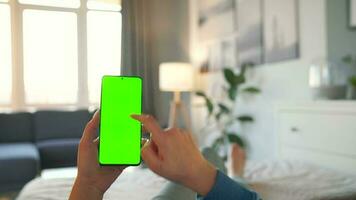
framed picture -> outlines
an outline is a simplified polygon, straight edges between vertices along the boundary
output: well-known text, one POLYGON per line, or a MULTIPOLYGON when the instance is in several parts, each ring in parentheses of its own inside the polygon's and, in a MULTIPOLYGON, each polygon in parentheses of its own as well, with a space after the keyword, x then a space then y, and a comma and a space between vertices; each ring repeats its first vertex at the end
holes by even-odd
POLYGON ((200 65, 203 72, 215 71, 220 70, 225 67, 237 68, 241 67, 244 63, 252 63, 259 65, 284 61, 291 60, 299 58, 299 0, 195 0, 195 16, 197 32, 197 43, 201 52, 207 52, 200 65))
POLYGON ((263 64, 263 54, 264 56, 263 47, 263 0, 235 0, 236 4, 236 18, 238 29, 238 39, 236 45, 238 50, 237 54, 238 66, 246 62, 251 63, 258 65, 263 64))
POLYGON ((350 26, 356 28, 356 0, 350 0, 350 26))
POLYGON ((265 55, 264 60, 266 63, 270 63, 284 61, 299 58, 299 51, 298 10, 298 4, 297 0, 264 0, 265 9, 264 12, 264 40, 265 42, 264 47, 265 55))
POLYGON ((198 4, 199 20, 198 24, 199 28, 199 37, 202 43, 209 43, 219 38, 223 37, 228 36, 234 32, 236 28, 235 21, 235 13, 234 11, 235 5, 233 0, 198 0, 198 4))

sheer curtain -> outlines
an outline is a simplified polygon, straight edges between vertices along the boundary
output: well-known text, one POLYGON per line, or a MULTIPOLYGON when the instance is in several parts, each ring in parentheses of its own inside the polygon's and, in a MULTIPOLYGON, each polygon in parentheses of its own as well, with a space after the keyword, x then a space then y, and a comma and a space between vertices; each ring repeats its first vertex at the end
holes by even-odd
POLYGON ((150 46, 149 13, 149 5, 150 1, 144 0, 122 0, 122 64, 121 73, 122 75, 139 76, 143 79, 143 112, 154 115, 156 114, 154 100, 155 102, 155 79, 156 67, 150 65, 150 60, 149 50, 150 46))

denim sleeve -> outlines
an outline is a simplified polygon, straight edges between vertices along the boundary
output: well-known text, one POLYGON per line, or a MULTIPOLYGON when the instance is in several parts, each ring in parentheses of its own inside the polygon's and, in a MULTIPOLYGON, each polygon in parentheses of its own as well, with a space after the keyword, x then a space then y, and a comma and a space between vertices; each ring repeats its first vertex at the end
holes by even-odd
POLYGON ((201 200, 234 200, 238 199, 245 200, 259 200, 258 194, 254 192, 247 189, 236 182, 218 170, 215 182, 212 189, 211 190, 205 197, 199 197, 196 199, 201 200))

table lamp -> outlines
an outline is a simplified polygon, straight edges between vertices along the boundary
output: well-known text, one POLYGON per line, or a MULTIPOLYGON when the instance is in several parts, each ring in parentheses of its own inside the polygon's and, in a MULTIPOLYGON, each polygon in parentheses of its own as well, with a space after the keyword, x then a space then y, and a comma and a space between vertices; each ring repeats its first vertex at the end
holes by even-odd
POLYGON ((170 62, 168 63, 164 63, 160 64, 159 69, 159 85, 161 91, 173 92, 174 96, 171 102, 170 107, 169 123, 169 127, 177 127, 177 121, 179 114, 182 114, 183 119, 187 129, 191 131, 191 126, 187 109, 184 104, 181 100, 181 92, 188 92, 194 90, 194 70, 191 64, 188 63, 170 62))

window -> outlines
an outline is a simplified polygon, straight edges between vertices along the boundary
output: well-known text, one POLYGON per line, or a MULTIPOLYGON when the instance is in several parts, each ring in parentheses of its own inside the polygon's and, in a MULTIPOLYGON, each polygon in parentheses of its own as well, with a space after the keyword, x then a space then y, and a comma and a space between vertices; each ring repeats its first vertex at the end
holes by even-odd
POLYGON ((120 11, 121 9, 120 3, 119 0, 88 0, 88 2, 87 4, 89 9, 100 10, 116 11, 120 11))
POLYGON ((89 98, 91 103, 98 103, 100 99, 100 93, 101 77, 106 74, 119 75, 120 73, 120 69, 121 57, 117 55, 121 55, 121 26, 117 26, 121 21, 121 14, 114 12, 90 11, 88 13, 88 73, 89 98))
POLYGON ((90 11, 87 14, 87 29, 88 57, 88 78, 89 98, 90 104, 97 104, 100 102, 101 78, 104 75, 120 75, 121 57, 116 55, 121 55, 121 13, 116 11, 121 10, 120 4, 118 0, 88 0, 87 5, 90 11))
POLYGON ((0 60, 0 104, 9 104, 11 99, 11 89, 12 73, 11 68, 12 70, 11 61, 11 39, 10 12, 10 7, 6 4, 0 4, 0 60))
POLYGON ((28 106, 46 108, 50 107, 77 106, 83 107, 93 105, 97 106, 100 100, 100 88, 102 75, 108 74, 119 75, 121 60, 121 9, 119 0, 13 0, 10 5, 7 0, 0 0, 0 107, 13 107, 22 109, 28 106), (12 22, 10 16, 12 11, 14 17, 12 22), (12 64, 12 60, 19 61, 12 64), (14 42, 10 41, 13 36, 14 42))
POLYGON ((26 103, 31 104, 50 104, 57 103, 61 104, 70 103, 75 103, 77 98, 78 63, 77 36, 77 19, 76 14, 68 12, 45 11, 33 10, 25 10, 23 14, 24 52, 24 70, 25 96, 26 103))
POLYGON ((74 8, 78 8, 80 5, 80 1, 78 0, 19 0, 19 2, 25 4, 29 4, 45 6, 61 7, 74 8))

